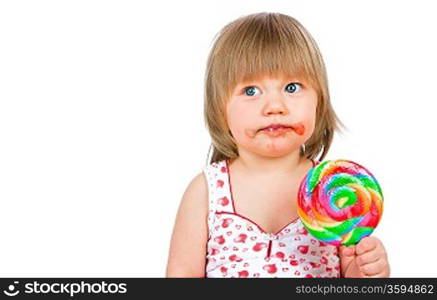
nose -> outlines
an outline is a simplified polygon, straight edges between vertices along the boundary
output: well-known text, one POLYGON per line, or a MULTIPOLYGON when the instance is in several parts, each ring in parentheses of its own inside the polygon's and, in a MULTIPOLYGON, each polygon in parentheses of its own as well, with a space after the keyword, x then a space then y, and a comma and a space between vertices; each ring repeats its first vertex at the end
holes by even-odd
POLYGON ((285 115, 283 114, 288 114, 288 109, 285 103, 285 97, 280 92, 277 92, 266 95, 266 99, 265 104, 263 108, 263 115, 280 114, 285 115))

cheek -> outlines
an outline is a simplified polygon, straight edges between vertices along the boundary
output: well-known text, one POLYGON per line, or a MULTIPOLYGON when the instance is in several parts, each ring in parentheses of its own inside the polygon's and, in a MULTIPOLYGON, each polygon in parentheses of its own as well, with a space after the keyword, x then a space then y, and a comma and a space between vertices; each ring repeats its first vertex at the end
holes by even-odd
POLYGON ((314 129, 316 117, 316 113, 315 110, 311 109, 310 109, 305 113, 305 117, 304 120, 307 125, 308 129, 314 129))
POLYGON ((250 127, 251 122, 250 117, 250 113, 248 113, 246 109, 242 109, 242 107, 236 106, 238 105, 228 106, 227 113, 228 121, 228 125, 232 133, 235 138, 243 136, 246 128, 250 127))
POLYGON ((302 107, 302 120, 304 123, 306 128, 304 135, 308 138, 311 136, 315 128, 316 118, 317 99, 310 99, 313 101, 308 101, 308 105, 302 107))
POLYGON ((232 120, 229 125, 232 133, 235 138, 240 140, 243 139, 247 138, 251 135, 248 131, 250 126, 250 120, 248 120, 247 116, 241 115, 236 115, 232 120))

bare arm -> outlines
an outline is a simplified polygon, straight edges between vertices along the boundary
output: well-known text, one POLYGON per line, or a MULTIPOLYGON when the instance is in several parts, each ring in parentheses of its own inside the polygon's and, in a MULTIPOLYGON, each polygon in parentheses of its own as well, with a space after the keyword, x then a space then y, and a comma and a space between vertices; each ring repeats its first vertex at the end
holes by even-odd
POLYGON ((208 193, 206 179, 201 172, 191 181, 186 190, 181 201, 177 214, 173 230, 171 241, 166 273, 166 277, 205 277, 206 249, 208 230, 207 224, 208 204, 208 193))

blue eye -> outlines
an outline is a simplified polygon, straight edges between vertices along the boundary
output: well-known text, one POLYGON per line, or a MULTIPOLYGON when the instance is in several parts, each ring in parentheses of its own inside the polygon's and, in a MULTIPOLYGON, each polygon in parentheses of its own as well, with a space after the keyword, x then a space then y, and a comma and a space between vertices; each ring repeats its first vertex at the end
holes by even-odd
POLYGON ((248 87, 244 89, 244 93, 249 96, 254 96, 255 90, 256 88, 257 90, 257 88, 253 86, 249 86, 251 87, 248 87))
POLYGON ((297 88, 298 86, 300 91, 301 85, 298 83, 291 83, 286 86, 286 91, 292 93, 296 93, 297 88))

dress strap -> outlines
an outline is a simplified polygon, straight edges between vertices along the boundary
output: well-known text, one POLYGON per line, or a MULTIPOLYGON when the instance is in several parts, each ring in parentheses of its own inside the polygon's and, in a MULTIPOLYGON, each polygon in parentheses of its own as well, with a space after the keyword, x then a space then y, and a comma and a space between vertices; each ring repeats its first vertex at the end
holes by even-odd
POLYGON ((218 211, 223 212, 233 212, 230 194, 228 173, 226 161, 222 159, 222 161, 212 163, 204 167, 203 170, 207 181, 208 189, 208 202, 209 206, 208 215, 208 222, 209 232, 211 232, 215 217, 215 213, 218 211))
POLYGON ((320 162, 320 161, 313 159, 311 159, 313 164, 313 167, 317 166, 320 162))

